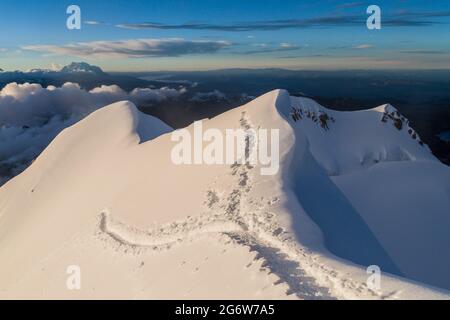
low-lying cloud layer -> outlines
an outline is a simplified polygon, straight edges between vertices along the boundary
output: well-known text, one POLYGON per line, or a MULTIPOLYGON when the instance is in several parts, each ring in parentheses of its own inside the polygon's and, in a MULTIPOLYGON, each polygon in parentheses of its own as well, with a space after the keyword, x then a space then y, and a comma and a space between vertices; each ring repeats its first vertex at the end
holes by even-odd
POLYGON ((169 99, 176 99, 187 91, 183 88, 176 89, 164 87, 159 89, 143 88, 137 88, 128 93, 115 85, 98 87, 88 91, 81 88, 77 83, 67 83, 60 87, 51 86, 44 88, 39 84, 26 84, 9 83, 0 92, 0 186, 2 181, 18 173, 26 167, 51 141, 60 131, 78 121, 97 109, 109 104, 123 100, 130 100, 139 105, 147 105, 169 99))
POLYGON ((215 90, 208 92, 198 92, 193 96, 189 99, 189 101, 196 102, 206 102, 215 101, 226 100, 227 98, 225 94, 220 91, 216 89, 215 90))
POLYGON ((157 89, 147 88, 135 88, 132 92, 128 93, 116 85, 103 85, 88 91, 82 89, 77 83, 65 83, 62 87, 49 86, 45 89, 39 84, 24 84, 10 83, 3 88, 0 92, 0 123, 4 126, 26 126, 31 127, 40 126, 48 122, 52 117, 57 116, 66 119, 74 116, 79 118, 85 116, 89 113, 101 107, 111 103, 123 100, 129 100, 139 105, 176 98, 186 92, 185 88, 176 89, 165 87, 157 89))
POLYGON ((32 45, 23 47, 22 49, 40 52, 48 54, 63 55, 73 56, 86 58, 90 57, 105 58, 135 58, 158 57, 174 57, 191 54, 201 54, 214 53, 218 51, 231 46, 231 42, 225 41, 195 40, 189 40, 178 38, 169 38, 167 39, 138 39, 115 41, 102 41, 82 42, 64 45, 32 45))

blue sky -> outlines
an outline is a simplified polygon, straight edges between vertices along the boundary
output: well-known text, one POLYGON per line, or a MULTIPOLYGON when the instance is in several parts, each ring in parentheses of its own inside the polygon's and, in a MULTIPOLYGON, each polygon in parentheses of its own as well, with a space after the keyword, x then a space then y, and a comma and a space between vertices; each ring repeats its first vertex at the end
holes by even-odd
POLYGON ((40 0, 18 5, 18 1, 2 0, 0 14, 0 68, 7 70, 57 67, 73 61, 86 61, 111 71, 194 70, 240 67, 260 68, 275 67, 298 69, 382 69, 450 68, 450 1, 426 1, 402 0, 380 1, 343 1, 325 0, 321 1, 265 0, 209 0, 160 0, 58 1, 40 0), (368 30, 365 23, 367 17, 366 10, 369 4, 379 5, 382 15, 382 30, 368 30), (82 30, 67 30, 66 25, 66 8, 72 4, 77 4, 81 9, 82 30))

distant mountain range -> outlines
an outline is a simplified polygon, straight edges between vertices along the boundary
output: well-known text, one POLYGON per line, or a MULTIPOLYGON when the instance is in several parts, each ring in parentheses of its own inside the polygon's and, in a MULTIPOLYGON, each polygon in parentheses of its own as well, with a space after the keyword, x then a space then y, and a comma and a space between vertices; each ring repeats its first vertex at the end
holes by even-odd
POLYGON ((0 88, 11 82, 24 83, 38 83, 44 86, 52 85, 59 86, 67 82, 73 82, 78 83, 82 87, 89 90, 102 85, 109 85, 116 84, 125 90, 129 91, 137 87, 146 87, 153 84, 159 84, 132 76, 126 75, 112 75, 105 72, 98 66, 94 66, 84 62, 73 62, 58 71, 47 69, 33 69, 25 71, 16 70, 14 71, 4 71, 0 68, 0 88))

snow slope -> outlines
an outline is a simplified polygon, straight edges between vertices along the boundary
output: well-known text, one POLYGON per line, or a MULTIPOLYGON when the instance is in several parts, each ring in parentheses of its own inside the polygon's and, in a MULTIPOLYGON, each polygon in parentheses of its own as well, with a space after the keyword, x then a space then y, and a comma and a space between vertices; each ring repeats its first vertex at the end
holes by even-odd
POLYGON ((306 136, 310 147, 311 155, 307 154, 305 158, 317 163, 326 170, 332 185, 324 189, 325 182, 314 183, 318 178, 306 180, 317 164, 310 164, 305 160, 301 161, 300 170, 307 171, 308 175, 299 176, 297 180, 303 183, 299 188, 298 197, 306 210, 323 231, 329 248, 338 255, 364 265, 377 258, 376 264, 386 271, 445 288, 450 289, 450 251, 446 249, 450 246, 450 169, 436 159, 414 130, 409 127, 407 119, 401 116, 396 109, 389 105, 384 105, 374 109, 355 112, 338 112, 329 110, 306 98, 292 98, 291 104, 296 108, 316 114, 325 113, 335 121, 328 121, 328 129, 306 117, 294 126, 299 133, 295 137, 306 136), (372 246, 369 251, 368 226, 379 246, 384 249, 384 256, 372 246), (330 211, 341 213, 336 219, 330 218, 330 211), (333 196, 340 197, 340 201, 329 201, 333 196), (334 194, 328 189, 333 189, 340 195, 334 194), (395 118, 399 120, 396 127, 395 118), (316 190, 311 189, 317 184, 316 190))
POLYGON ((413 135, 405 123, 399 131, 396 115, 381 122, 385 110, 393 110, 390 106, 354 113, 333 112, 308 99, 290 97, 286 91, 275 90, 245 105, 203 122, 204 129, 263 128, 280 130, 280 171, 275 176, 261 176, 259 166, 241 165, 174 165, 170 158, 172 147, 170 128, 157 119, 139 113, 132 103, 121 102, 100 109, 60 134, 27 170, 0 188, 0 298, 152 298, 345 299, 366 298, 370 299, 449 298, 449 292, 428 285, 450 288, 445 280, 450 264, 446 249, 449 245, 448 230, 449 173, 413 135), (379 263, 383 272, 381 290, 367 288, 365 266, 379 263), (82 290, 68 290, 66 268, 71 265, 81 266, 82 290), (329 113, 333 120, 315 122, 312 111, 329 113), (292 107, 304 109, 305 116, 296 122, 292 118, 292 107), (409 191, 422 193, 421 198, 407 198, 409 191), (391 175, 400 175, 393 184, 391 175), (434 220, 441 225, 432 230, 434 220), (404 277, 388 275, 384 270, 404 277))

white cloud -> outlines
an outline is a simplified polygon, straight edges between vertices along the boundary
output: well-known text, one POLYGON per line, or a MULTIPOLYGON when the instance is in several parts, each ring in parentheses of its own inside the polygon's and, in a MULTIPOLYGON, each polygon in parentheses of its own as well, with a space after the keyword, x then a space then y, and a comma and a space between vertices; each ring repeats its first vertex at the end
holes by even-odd
POLYGON ((165 87, 159 89, 143 88, 136 88, 130 92, 130 100, 134 101, 137 104, 144 104, 150 101, 160 102, 167 99, 171 99, 176 98, 188 91, 183 87, 179 89, 176 89, 165 87))
POLYGON ((199 92, 194 95, 190 100, 191 101, 196 102, 215 101, 226 100, 226 95, 220 91, 216 89, 215 90, 208 92, 199 92))
POLYGON ((106 25, 107 23, 99 21, 93 20, 86 20, 85 19, 84 24, 89 25, 106 25))
POLYGON ((179 38, 169 38, 167 39, 139 39, 116 41, 104 41, 82 42, 58 46, 59 45, 36 45, 24 46, 22 49, 57 55, 66 55, 87 58, 85 57, 110 58, 134 58, 157 57, 172 57, 190 54, 200 54, 213 53, 232 45, 227 41, 193 40, 187 40, 179 38))
POLYGON ((10 126, 39 126, 46 122, 51 118, 56 115, 62 118, 68 118, 73 116, 82 117, 95 110, 101 107, 114 102, 124 100, 130 100, 138 104, 142 103, 157 102, 178 97, 187 90, 183 88, 179 89, 174 89, 165 87, 160 89, 138 88, 129 93, 126 92, 116 85, 103 85, 88 91, 81 88, 78 84, 69 82, 60 87, 48 86, 46 89, 39 84, 24 84, 10 83, 3 88, 0 92, 0 123, 10 126))
POLYGON ((373 45, 367 44, 359 44, 361 45, 356 45, 351 48, 355 49, 368 49, 373 48, 373 45))
POLYGON ((287 48, 298 47, 290 43, 280 43, 280 47, 283 48, 287 48))

